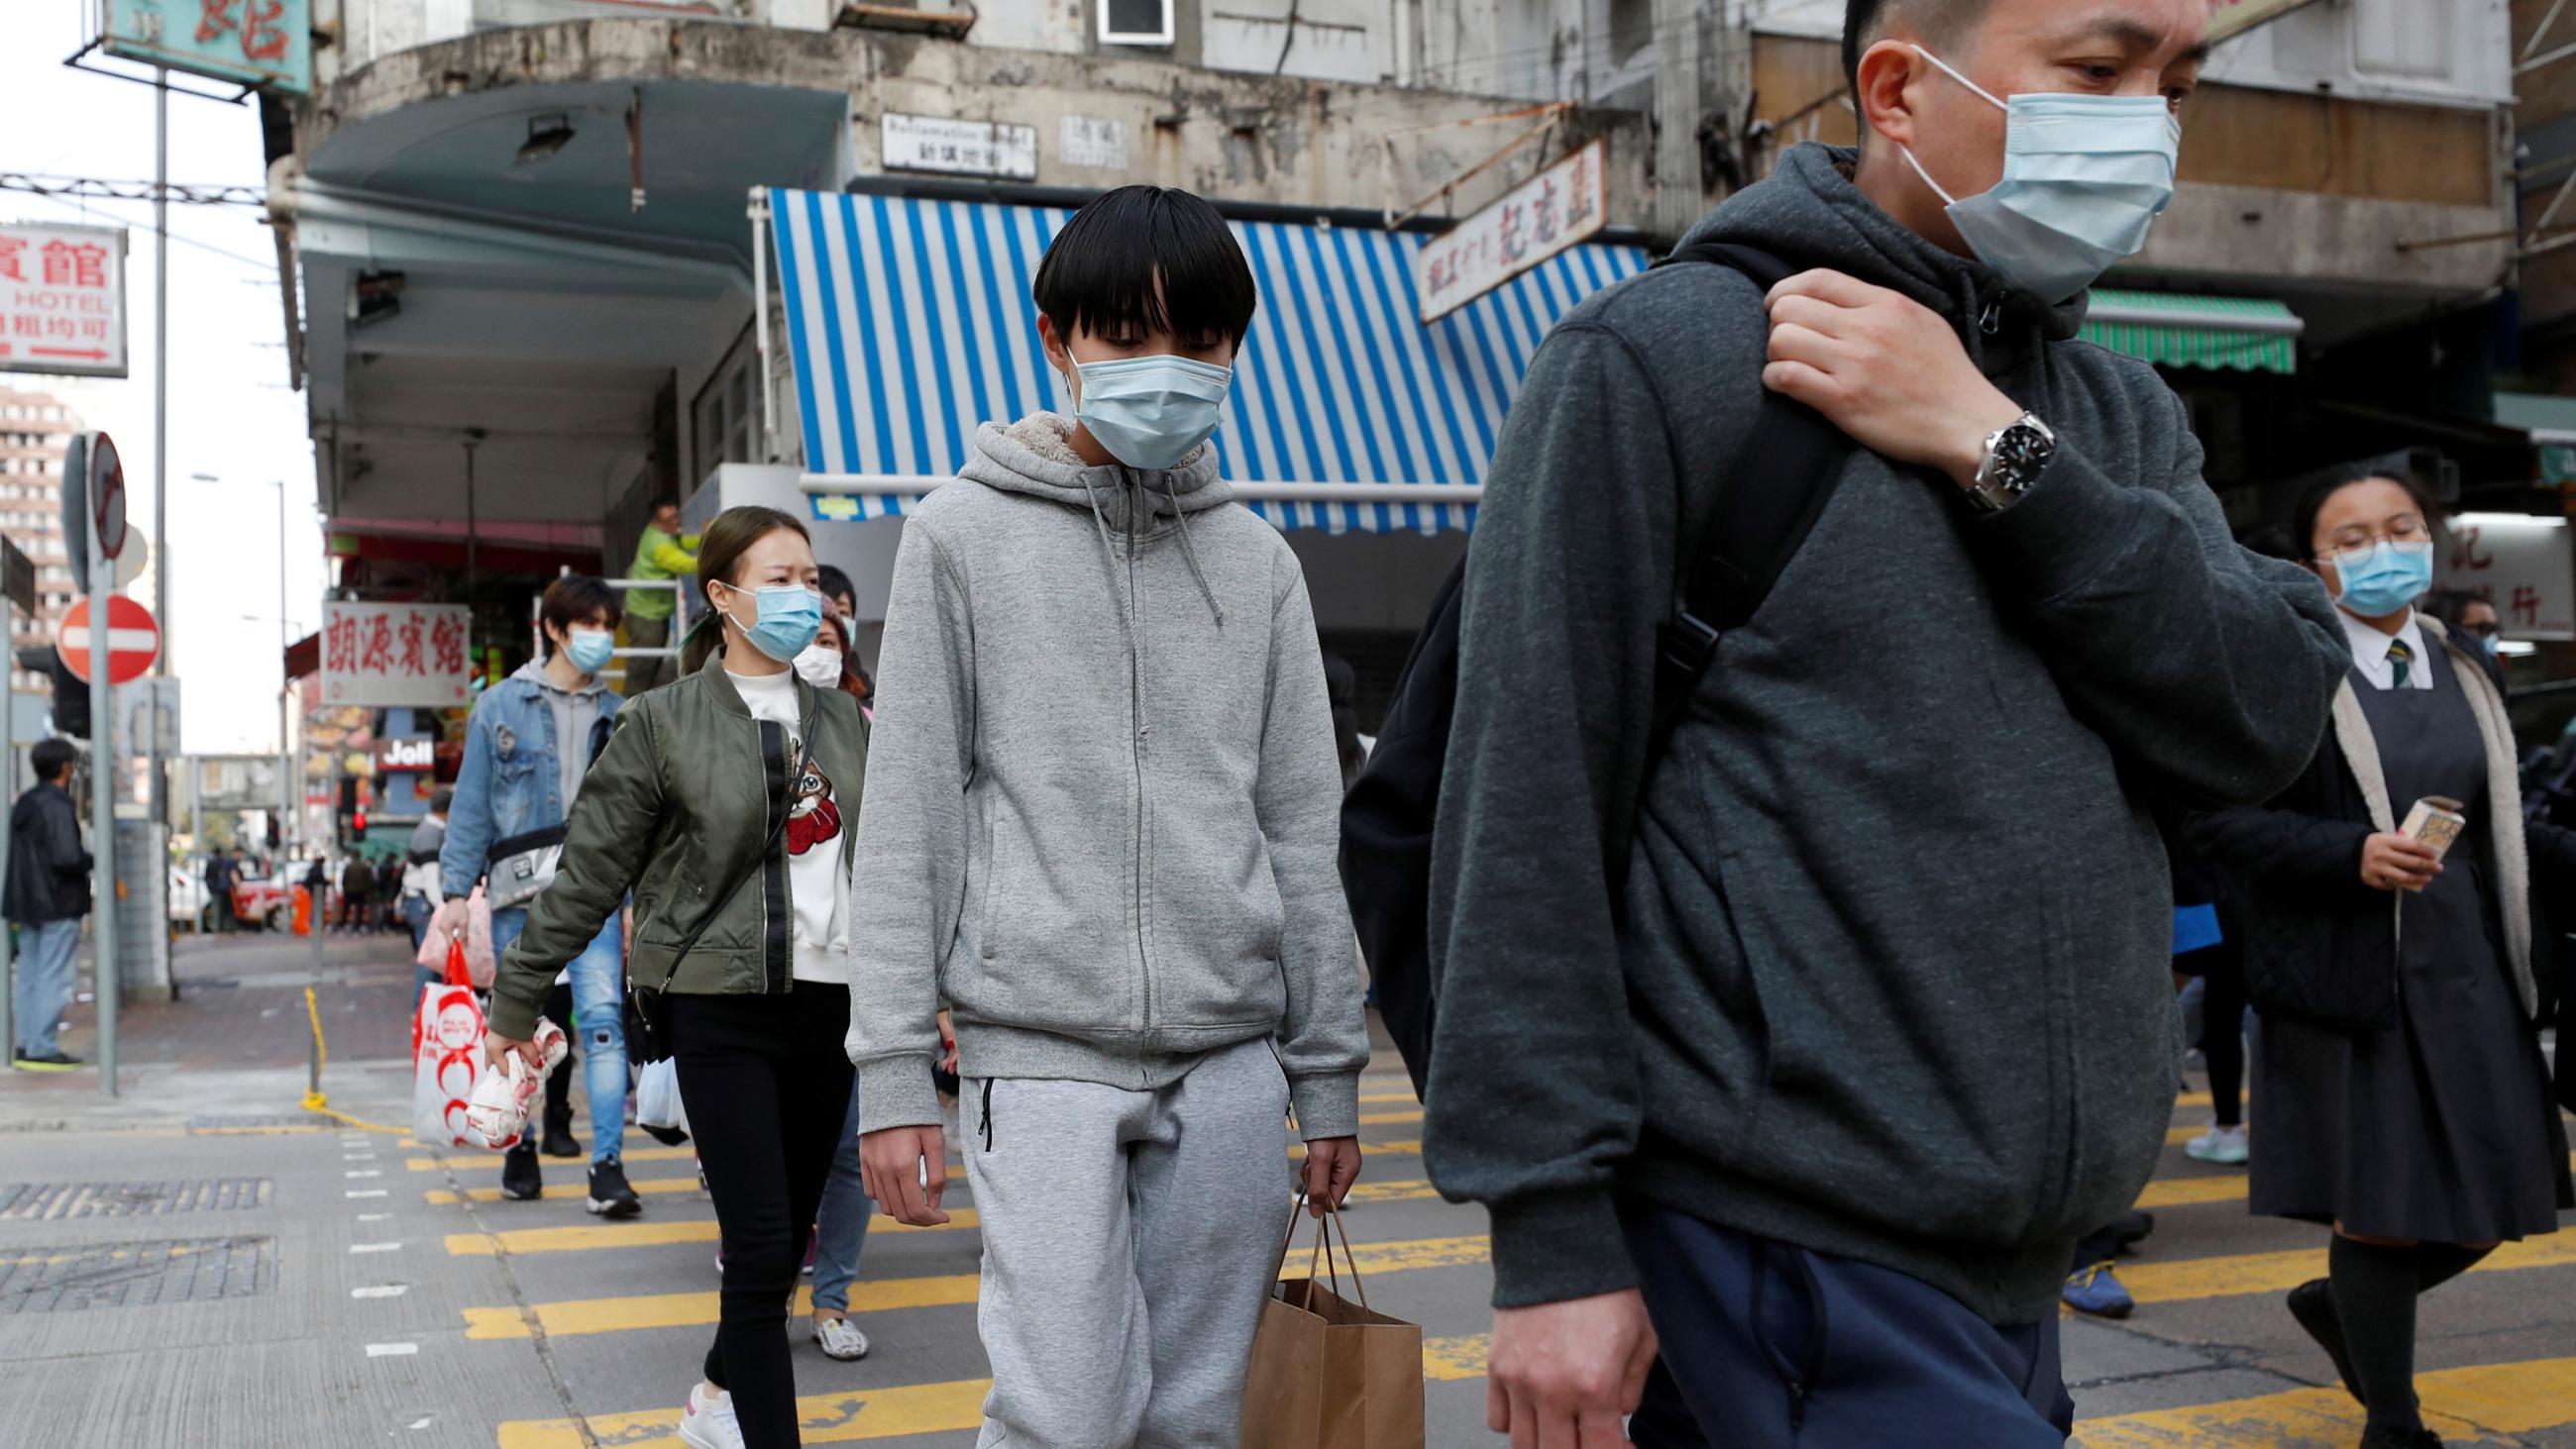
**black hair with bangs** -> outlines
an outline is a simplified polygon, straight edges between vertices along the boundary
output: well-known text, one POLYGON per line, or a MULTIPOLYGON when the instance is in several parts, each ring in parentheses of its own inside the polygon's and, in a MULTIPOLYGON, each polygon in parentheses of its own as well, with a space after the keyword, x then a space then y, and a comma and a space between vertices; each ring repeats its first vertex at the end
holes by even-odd
POLYGON ((1031 294, 1035 305, 1064 339, 1085 328, 1096 334, 1166 332, 1188 340, 1222 335, 1239 348, 1258 305, 1258 291, 1241 248, 1215 208, 1202 198, 1178 189, 1133 184, 1112 190, 1088 202, 1069 220, 1044 253, 1031 294))

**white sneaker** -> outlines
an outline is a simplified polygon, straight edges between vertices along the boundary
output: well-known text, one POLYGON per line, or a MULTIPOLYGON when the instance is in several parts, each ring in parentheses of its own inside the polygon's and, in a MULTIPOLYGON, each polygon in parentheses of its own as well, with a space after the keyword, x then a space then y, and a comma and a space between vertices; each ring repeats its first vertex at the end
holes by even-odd
POLYGON ((680 1426, 680 1440, 694 1449, 746 1449, 729 1393, 719 1393, 711 1398, 704 1397, 705 1384, 692 1386, 680 1426))
POLYGON ((867 1336, 847 1317, 839 1319, 815 1319, 811 1336, 828 1358, 841 1361, 854 1361, 865 1357, 871 1347, 867 1336))
POLYGON ((2246 1129, 2242 1124, 2232 1127, 2212 1126, 2208 1131, 2190 1140, 2185 1147, 2187 1156, 2194 1160, 2221 1165, 2243 1165, 2249 1161, 2250 1151, 2246 1129))

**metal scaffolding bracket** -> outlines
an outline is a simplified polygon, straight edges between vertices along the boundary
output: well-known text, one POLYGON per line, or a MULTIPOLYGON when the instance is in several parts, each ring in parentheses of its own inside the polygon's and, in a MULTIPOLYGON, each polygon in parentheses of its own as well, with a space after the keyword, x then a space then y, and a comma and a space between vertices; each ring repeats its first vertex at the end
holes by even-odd
POLYGON ((1435 201, 1453 200, 1457 187, 1498 165, 1533 142, 1541 141, 1577 108, 1574 102, 1560 100, 1461 120, 1392 130, 1382 138, 1386 167, 1386 198, 1382 208, 1386 228, 1393 231, 1423 212, 1435 201), (1399 165, 1394 144, 1398 137, 1443 130, 1456 130, 1521 120, 1537 122, 1467 170, 1399 209, 1392 199, 1399 165))

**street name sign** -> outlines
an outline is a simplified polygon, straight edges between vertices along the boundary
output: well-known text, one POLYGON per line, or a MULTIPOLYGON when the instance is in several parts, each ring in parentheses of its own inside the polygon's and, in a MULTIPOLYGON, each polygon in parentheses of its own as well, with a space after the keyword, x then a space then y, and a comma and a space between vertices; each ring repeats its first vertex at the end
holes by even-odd
POLYGON ((964 119, 916 116, 889 112, 880 117, 881 158, 885 168, 1027 181, 1037 179, 1038 142, 1036 127, 964 119))
MULTIPOLYGON (((107 640, 110 684, 128 684, 146 673, 157 656, 161 634, 156 620, 145 606, 121 594, 108 594, 107 598, 107 640)), ((81 681, 91 681, 93 596, 77 601, 58 624, 56 648, 65 666, 81 681)))
POLYGON ((0 371, 123 378, 128 375, 125 272, 126 232, 122 229, 46 223, 0 222, 0 371))

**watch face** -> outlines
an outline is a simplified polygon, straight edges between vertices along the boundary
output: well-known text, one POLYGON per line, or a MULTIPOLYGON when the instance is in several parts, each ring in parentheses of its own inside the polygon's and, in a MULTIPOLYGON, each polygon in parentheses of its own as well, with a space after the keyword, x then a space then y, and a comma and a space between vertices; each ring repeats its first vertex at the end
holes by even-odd
POLYGON ((1997 439, 1993 451, 1995 480, 2007 487, 2019 489, 2028 487, 2053 451, 2054 443, 2045 431, 2028 423, 2017 423, 2003 430, 1997 439))

